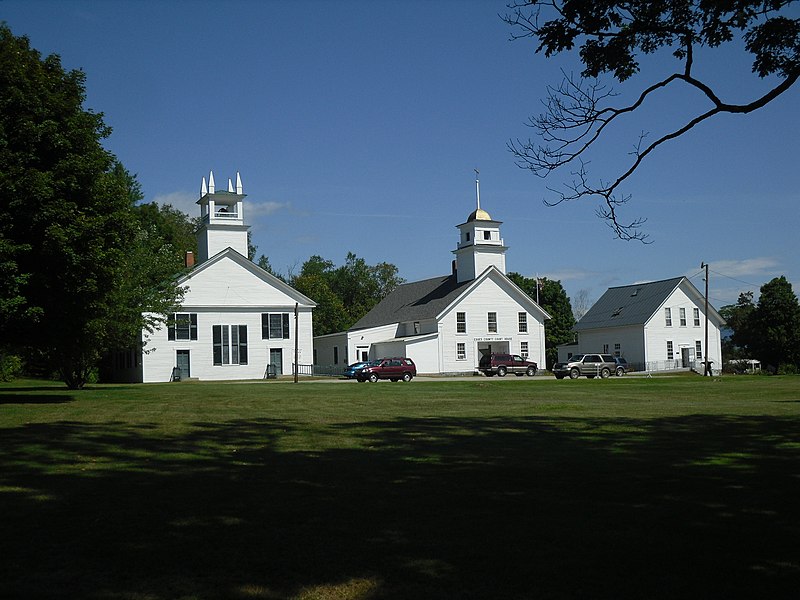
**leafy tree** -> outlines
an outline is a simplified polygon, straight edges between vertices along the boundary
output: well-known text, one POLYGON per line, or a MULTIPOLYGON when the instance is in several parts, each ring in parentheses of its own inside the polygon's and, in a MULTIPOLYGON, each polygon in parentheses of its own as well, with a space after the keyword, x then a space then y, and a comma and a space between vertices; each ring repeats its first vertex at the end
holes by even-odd
POLYGON ((749 350, 753 343, 752 317, 755 310, 755 305, 753 301, 753 292, 749 291, 740 294, 736 304, 721 307, 719 313, 725 320, 732 333, 722 341, 723 345, 723 354, 727 359, 748 358, 749 350))
MULTIPOLYGON (((199 224, 199 218, 192 218, 170 204, 160 205, 154 202, 138 204, 134 200, 134 209, 138 216, 140 227, 151 235, 154 240, 160 240, 161 245, 168 245, 172 257, 173 273, 180 271, 184 266, 186 252, 191 251, 197 256, 197 238, 195 233, 199 224)), ((139 186, 136 181, 132 186, 139 186)))
POLYGON ((750 328, 754 331, 751 346, 757 358, 763 363, 777 367, 792 365, 794 367, 800 366, 800 303, 785 275, 773 279, 761 287, 759 300, 751 316, 750 328))
POLYGON ((557 360, 558 353, 557 346, 574 340, 572 329, 576 323, 569 298, 560 281, 543 278, 536 279, 527 277, 515 272, 507 274, 509 278, 535 301, 537 297, 537 284, 539 288, 538 297, 540 306, 551 315, 551 319, 545 322, 545 341, 546 361, 548 370, 557 360))
POLYGON ((258 266, 282 281, 286 282, 287 280, 286 276, 285 276, 273 268, 267 256, 263 254, 261 254, 256 262, 258 266))
POLYGON ((647 239, 640 229, 643 219, 621 222, 616 210, 630 198, 619 193, 620 187, 649 155, 661 145, 680 136, 706 120, 724 113, 745 114, 764 107, 791 87, 800 76, 800 19, 788 16, 793 0, 741 0, 724 2, 704 0, 641 0, 634 2, 567 0, 520 0, 510 5, 504 20, 513 27, 512 38, 536 38, 538 51, 548 56, 577 49, 584 68, 581 79, 566 77, 559 86, 549 88, 544 114, 530 119, 530 124, 542 142, 518 139, 508 144, 519 165, 542 177, 562 168, 569 171, 573 179, 548 205, 589 197, 602 199, 598 215, 607 221, 620 239, 647 239), (630 164, 619 176, 607 177, 596 183, 591 182, 586 168, 589 152, 623 119, 648 104, 657 93, 681 86, 704 97, 710 106, 650 142, 644 133, 635 145, 630 164), (715 48, 740 39, 753 58, 752 71, 760 78, 769 77, 777 83, 761 96, 741 102, 724 101, 710 82, 695 78, 694 69, 697 48, 715 48), (622 84, 639 72, 639 55, 670 51, 678 63, 676 72, 641 88, 630 104, 613 104, 616 92, 596 79, 609 73, 622 84))
POLYGON ((346 330, 373 308, 377 303, 404 281, 397 274, 397 266, 387 263, 380 263, 376 265, 368 265, 365 260, 349 251, 345 264, 337 268, 333 262, 316 255, 309 258, 302 266, 299 274, 290 281, 291 285, 317 303, 314 318, 315 336, 346 330))
POLYGON ((34 351, 72 388, 80 388, 87 382, 101 355, 112 348, 130 345, 142 327, 151 326, 180 298, 180 290, 164 279, 161 259, 148 242, 150 232, 140 225, 133 203, 142 195, 134 179, 100 143, 111 133, 99 114, 83 109, 85 76, 80 70, 64 71, 57 55, 42 58, 25 37, 15 37, 7 26, 0 24, 0 271, 0 336, 9 347, 34 351))

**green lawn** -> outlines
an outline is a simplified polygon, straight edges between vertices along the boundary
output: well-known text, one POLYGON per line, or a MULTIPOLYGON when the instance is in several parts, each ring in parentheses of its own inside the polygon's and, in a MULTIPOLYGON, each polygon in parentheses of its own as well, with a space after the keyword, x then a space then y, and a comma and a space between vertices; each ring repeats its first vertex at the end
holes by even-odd
POLYGON ((363 384, 266 382, 99 386, 75 393, 40 381, 0 385, 0 598, 80 598, 117 600, 214 599, 334 599, 765 598, 798 598, 800 590, 800 377, 732 377, 555 381, 522 379, 363 384))

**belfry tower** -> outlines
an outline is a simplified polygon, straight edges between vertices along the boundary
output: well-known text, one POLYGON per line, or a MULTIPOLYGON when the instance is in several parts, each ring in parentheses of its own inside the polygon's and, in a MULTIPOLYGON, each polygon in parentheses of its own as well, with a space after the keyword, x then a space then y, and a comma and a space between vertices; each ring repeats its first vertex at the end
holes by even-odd
POLYGON ((504 274, 506 273, 505 258, 506 248, 500 235, 500 226, 502 222, 493 220, 489 214, 480 207, 480 187, 479 180, 476 176, 476 198, 477 208, 469 216, 466 222, 456 226, 460 231, 460 237, 457 249, 452 252, 456 255, 456 276, 459 283, 474 279, 490 266, 494 266, 504 274))
POLYGON ((229 178, 227 191, 216 191, 213 172, 211 171, 207 185, 205 177, 202 178, 201 196, 197 203, 201 209, 201 224, 197 232, 198 244, 198 259, 201 263, 229 247, 246 257, 248 256, 247 234, 249 227, 244 224, 243 215, 243 200, 245 196, 242 192, 242 184, 240 176, 237 171, 235 189, 233 183, 229 178))

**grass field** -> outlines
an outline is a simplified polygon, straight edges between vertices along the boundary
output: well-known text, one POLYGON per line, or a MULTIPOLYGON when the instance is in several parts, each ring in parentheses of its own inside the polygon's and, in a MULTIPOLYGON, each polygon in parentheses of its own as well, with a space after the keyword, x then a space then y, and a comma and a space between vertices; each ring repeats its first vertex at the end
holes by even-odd
POLYGON ((336 599, 797 598, 800 594, 800 377, 678 377, 566 381, 522 379, 363 384, 265 382, 100 386, 73 393, 55 384, 27 381, 0 385, 0 598, 81 598, 119 600, 214 599, 336 599))

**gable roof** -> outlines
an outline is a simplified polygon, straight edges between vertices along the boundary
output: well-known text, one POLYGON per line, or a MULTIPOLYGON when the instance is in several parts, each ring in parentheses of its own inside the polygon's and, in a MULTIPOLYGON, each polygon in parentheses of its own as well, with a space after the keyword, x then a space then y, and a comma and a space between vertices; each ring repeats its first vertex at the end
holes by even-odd
POLYGON ((191 271, 177 278, 177 285, 187 285, 190 280, 210 267, 224 260, 228 259, 256 276, 268 284, 284 293, 300 305, 306 307, 317 307, 315 302, 280 279, 266 271, 232 248, 228 247, 207 260, 194 267, 191 271))
MULTIPOLYGON (((702 296, 695 286, 684 276, 659 281, 609 288, 572 329, 575 331, 611 327, 638 325, 644 325, 666 301, 675 289, 684 284, 686 292, 702 300, 702 296)), ((709 306, 709 314, 724 322, 713 307, 709 306)))
POLYGON ((401 322, 418 321, 437 318, 453 304, 482 281, 493 275, 500 278, 519 294, 521 300, 525 301, 541 313, 545 319, 550 318, 549 314, 540 307, 505 275, 494 266, 490 266, 475 279, 459 283, 455 275, 444 276, 400 285, 350 328, 354 330, 376 327, 401 322))
POLYGON ((458 283, 455 276, 450 275, 400 285, 390 293, 350 328, 351 330, 375 327, 400 322, 425 320, 434 318, 457 298, 472 282, 468 281, 458 283))

